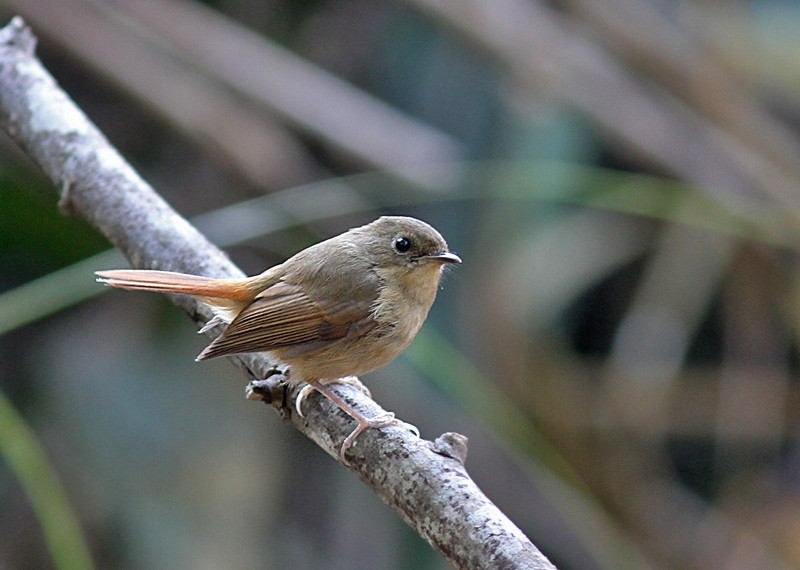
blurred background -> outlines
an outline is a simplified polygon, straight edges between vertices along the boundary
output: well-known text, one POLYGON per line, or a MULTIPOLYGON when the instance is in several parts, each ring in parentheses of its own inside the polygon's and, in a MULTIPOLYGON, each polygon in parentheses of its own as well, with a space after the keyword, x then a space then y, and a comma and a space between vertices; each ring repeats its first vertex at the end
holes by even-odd
MULTIPOLYGON (((378 401, 431 439, 448 430, 469 436, 468 470, 489 497, 562 569, 779 569, 800 567, 800 480, 798 352, 800 209, 800 4, 791 1, 631 0, 290 1, 286 0, 0 0, 0 18, 22 15, 40 38, 38 54, 67 92, 149 182, 251 275, 318 240, 388 213, 418 216, 438 227, 465 263, 448 273, 431 317, 413 346, 392 364, 364 378, 378 401)), ((56 189, 4 138, 0 151, 0 568, 82 568, 90 557, 97 568, 298 568, 443 569, 447 565, 352 475, 280 420, 274 410, 244 399, 245 377, 226 362, 194 363, 205 342, 184 315, 161 296, 106 290, 93 283, 92 270, 127 265, 90 226, 58 212, 56 189)))

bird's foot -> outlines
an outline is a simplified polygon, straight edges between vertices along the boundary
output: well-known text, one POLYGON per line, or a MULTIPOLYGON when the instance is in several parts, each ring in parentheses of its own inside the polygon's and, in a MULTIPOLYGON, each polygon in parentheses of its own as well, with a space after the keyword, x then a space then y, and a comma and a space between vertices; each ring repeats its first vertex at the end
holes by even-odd
POLYGON ((345 439, 340 449, 339 454, 340 461, 345 465, 349 466, 350 464, 345 455, 346 451, 354 444, 358 436, 365 430, 369 428, 380 428, 392 425, 397 425, 407 429, 419 437, 419 430, 414 426, 396 418, 393 412, 384 412, 376 417, 368 418, 356 409, 328 387, 328 384, 335 383, 346 384, 354 386, 371 398, 369 391, 356 377, 346 377, 332 382, 324 383, 316 382, 310 383, 301 390, 296 399, 295 408, 300 416, 304 417, 301 408, 302 401, 314 390, 318 391, 358 422, 357 426, 345 439))

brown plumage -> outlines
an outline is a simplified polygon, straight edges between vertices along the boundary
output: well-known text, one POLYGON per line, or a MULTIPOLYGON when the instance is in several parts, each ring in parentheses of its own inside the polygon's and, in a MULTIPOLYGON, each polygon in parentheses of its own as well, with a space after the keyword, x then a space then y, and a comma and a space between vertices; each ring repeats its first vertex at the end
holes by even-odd
POLYGON ((435 229, 421 221, 405 217, 383 217, 370 224, 354 229, 305 249, 286 261, 258 275, 241 280, 219 279, 155 270, 114 270, 97 272, 99 282, 125 289, 189 294, 209 306, 218 317, 229 324, 223 333, 200 353, 198 360, 248 352, 270 352, 276 358, 292 367, 292 381, 331 380, 345 376, 362 374, 384 365, 405 349, 420 328, 435 297, 443 265, 460 261, 435 229), (396 240, 407 240, 407 251, 398 251, 396 240))
MULTIPOLYGON (((444 239, 434 228, 415 218, 387 216, 312 246, 258 275, 240 280, 218 279, 163 271, 143 270, 114 270, 97 272, 98 281, 110 286, 134 290, 156 291, 191 295, 210 307, 218 318, 229 324, 223 333, 201 352, 197 360, 248 352, 267 352, 290 367, 290 382, 308 382, 330 396, 320 385, 347 376, 357 376, 381 367, 399 355, 411 342, 422 325, 435 298, 444 264, 461 262, 458 256, 450 252, 444 239)), ((337 404, 359 421, 361 428, 374 424, 338 400, 337 404)))

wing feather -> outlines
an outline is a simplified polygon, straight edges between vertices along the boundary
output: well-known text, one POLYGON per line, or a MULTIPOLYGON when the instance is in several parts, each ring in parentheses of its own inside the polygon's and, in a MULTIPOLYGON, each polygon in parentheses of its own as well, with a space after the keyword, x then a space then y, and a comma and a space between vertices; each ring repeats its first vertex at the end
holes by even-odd
POLYGON ((287 354, 295 357, 320 350, 349 336, 363 334, 374 326, 371 305, 366 300, 334 303, 312 299, 298 286, 284 282, 279 282, 263 292, 233 320, 226 330, 205 349, 196 359, 201 360, 238 353, 267 351, 290 348, 287 354))

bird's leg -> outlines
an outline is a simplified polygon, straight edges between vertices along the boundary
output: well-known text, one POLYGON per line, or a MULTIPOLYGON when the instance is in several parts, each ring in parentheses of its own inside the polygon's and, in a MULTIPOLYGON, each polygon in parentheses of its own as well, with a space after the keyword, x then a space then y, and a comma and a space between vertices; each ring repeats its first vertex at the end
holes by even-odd
MULTIPOLYGON (((369 398, 373 398, 370 391, 356 376, 348 376, 327 382, 349 385, 355 387, 369 398)), ((315 385, 319 382, 312 382, 305 385, 300 391, 295 401, 295 409, 300 417, 305 417, 301 407, 304 400, 310 393, 316 389, 315 385)))
POLYGON ((392 412, 386 412, 374 418, 367 418, 326 385, 332 383, 339 383, 352 385, 358 388, 369 397, 371 396, 365 386, 355 377, 351 376, 325 383, 314 381, 305 386, 298 395, 296 402, 296 408, 301 417, 303 416, 300 406, 304 398, 313 390, 317 390, 358 422, 358 426, 345 439, 340 450, 339 455, 341 462, 346 465, 350 465, 345 456, 346 450, 350 448, 361 433, 368 428, 375 428, 386 427, 390 425, 399 425, 407 428, 419 436, 419 430, 414 426, 398 420, 392 412))
POLYGON ((339 458, 344 465, 350 465, 345 456, 345 451, 352 446, 358 436, 366 429, 372 427, 377 428, 384 427, 398 423, 393 412, 386 412, 375 418, 367 418, 343 399, 339 395, 324 384, 318 382, 314 382, 309 385, 325 396, 346 413, 358 422, 357 426, 345 439, 339 451, 339 458))

